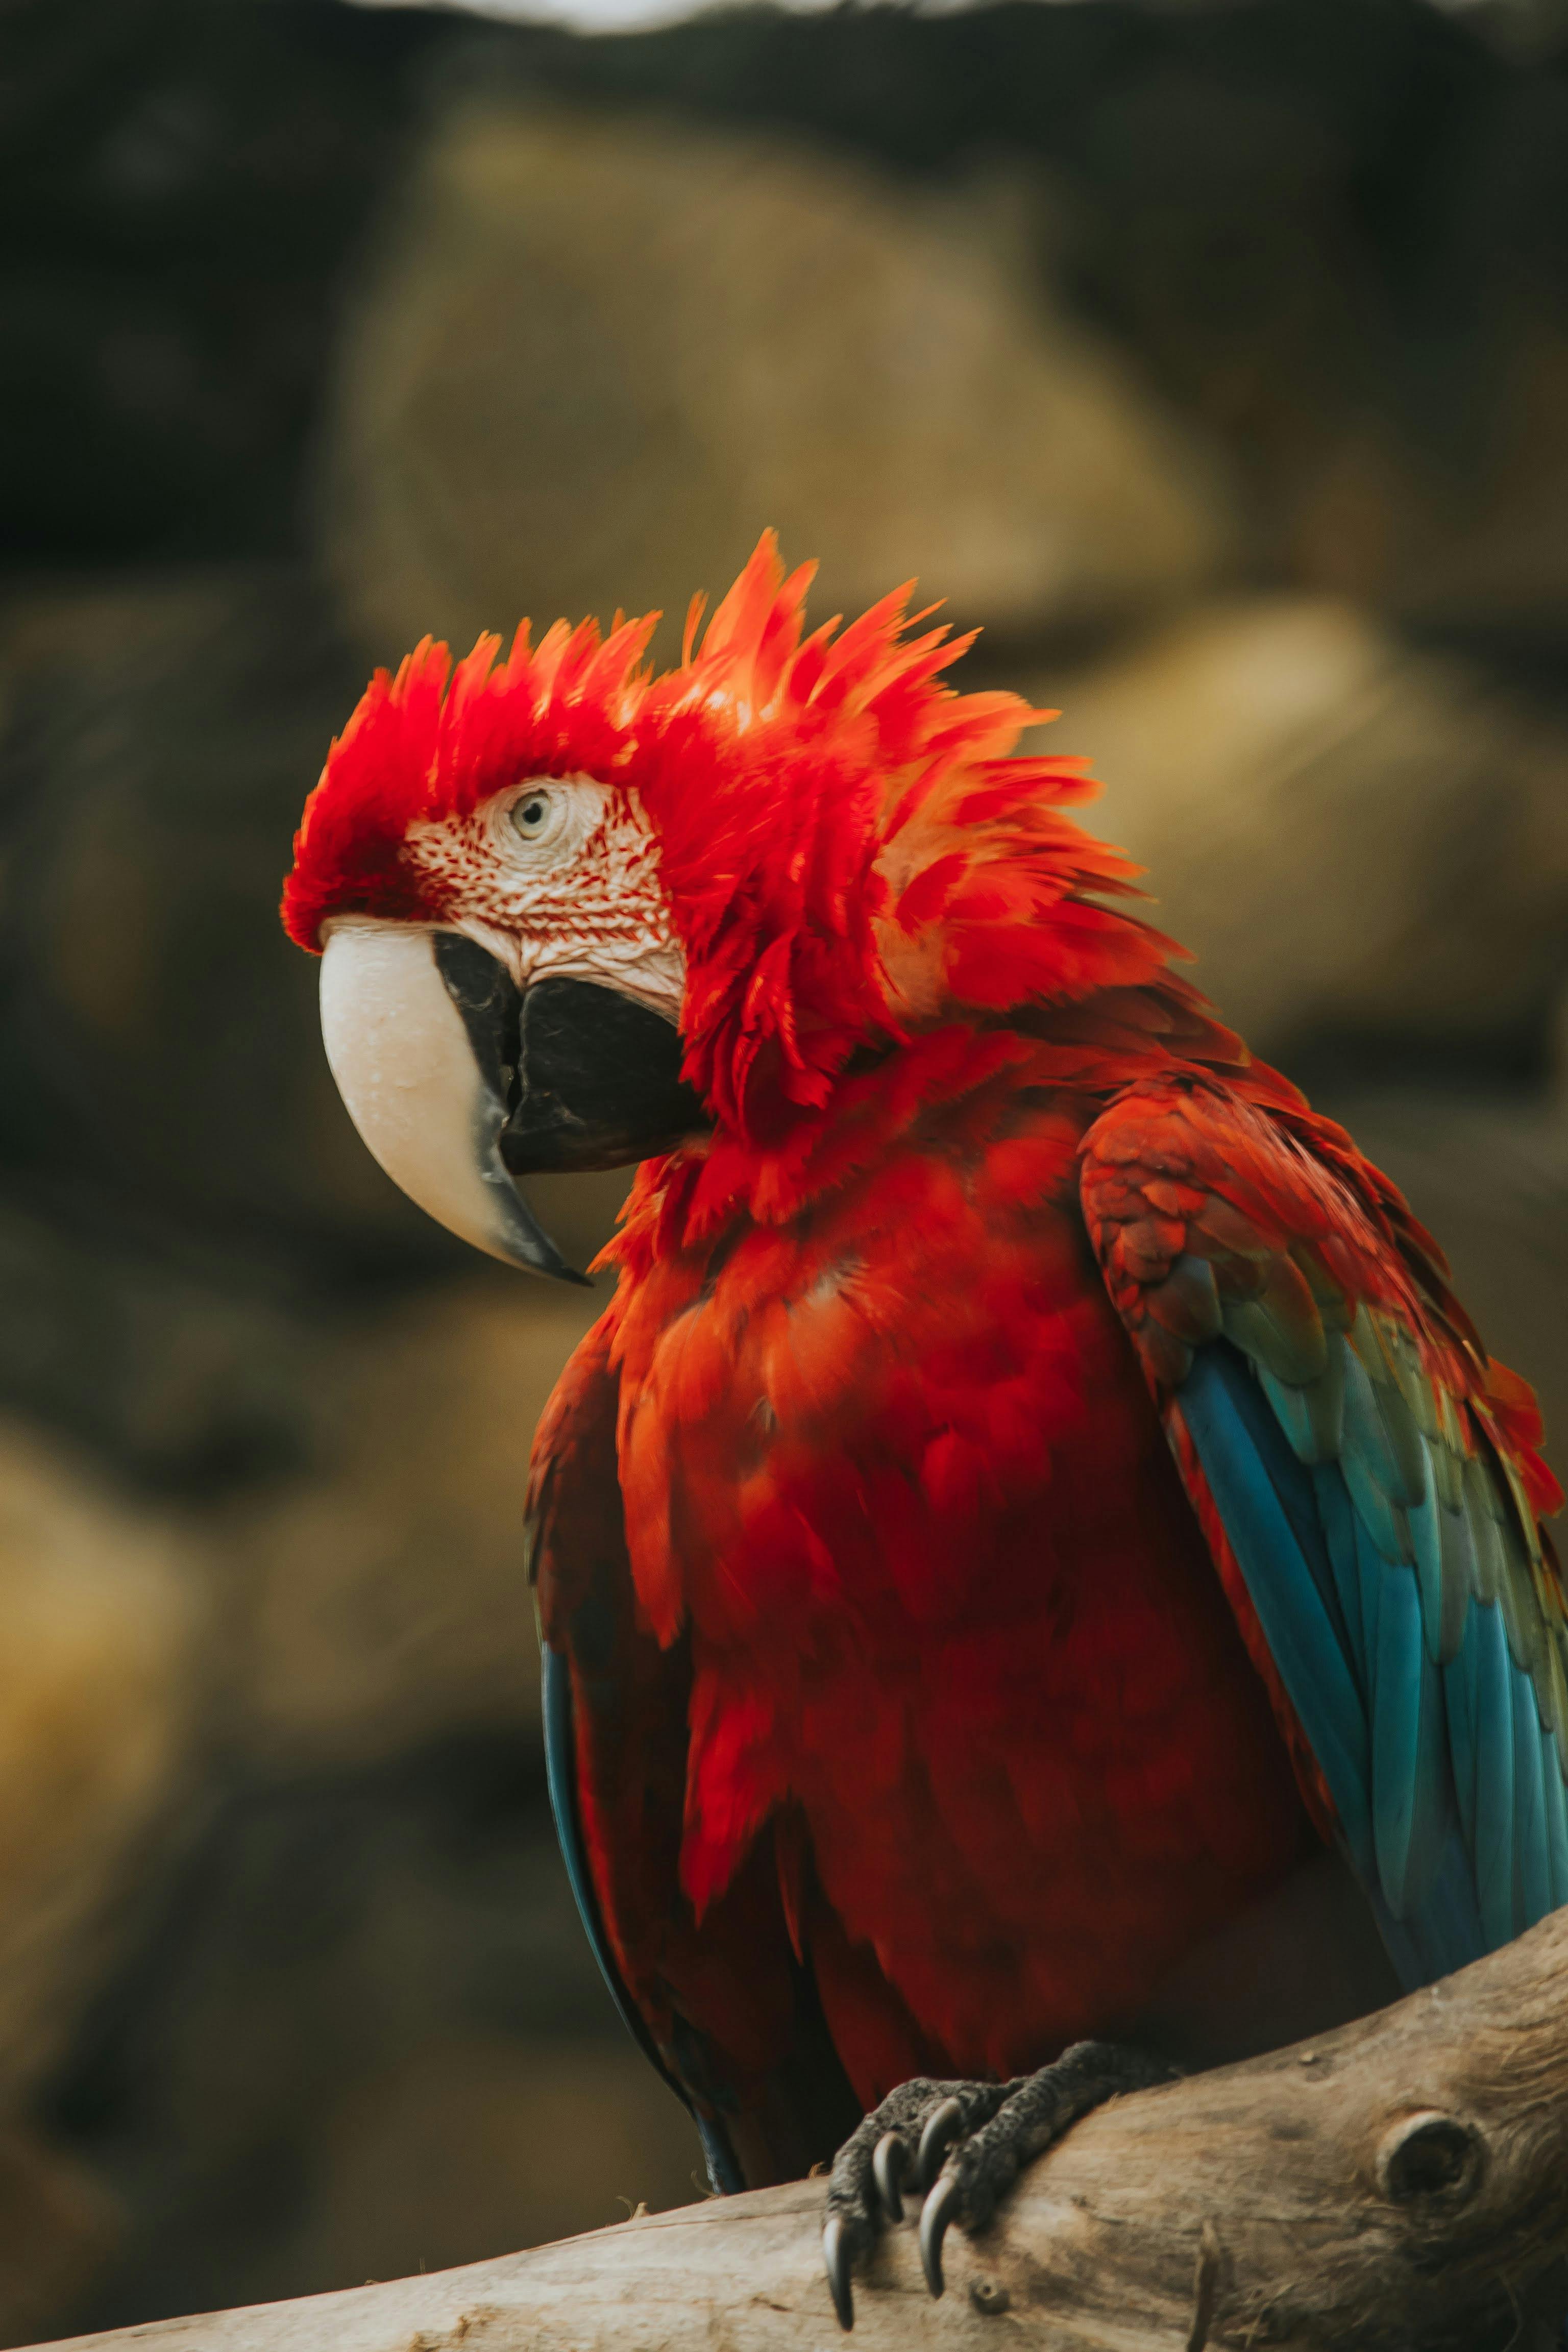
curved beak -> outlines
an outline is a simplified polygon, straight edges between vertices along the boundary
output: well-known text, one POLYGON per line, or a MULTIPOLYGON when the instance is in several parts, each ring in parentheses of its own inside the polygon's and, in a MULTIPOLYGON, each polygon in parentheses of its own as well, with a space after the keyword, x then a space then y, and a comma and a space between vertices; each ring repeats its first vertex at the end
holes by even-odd
POLYGON ((462 934, 391 924, 349 922, 331 932, 321 958, 321 1010, 328 1062, 357 1130, 384 1171, 428 1213, 491 1256, 573 1283, 584 1282, 532 1217, 511 1177, 532 1171, 616 1167, 665 1150, 705 1123, 700 1102, 679 1080, 679 1035, 667 1020, 610 989, 574 980, 542 980, 521 994, 498 960, 462 934))
POLYGON ((483 1251, 514 1265, 572 1282, 583 1282, 528 1211, 500 1157, 499 1141, 509 1113, 505 1040, 509 1011, 515 1033, 518 991, 495 960, 455 935, 388 924, 348 924, 331 932, 321 961, 321 1015, 328 1062, 353 1121, 375 1160, 398 1186, 437 1221, 483 1251), (489 968, 492 1018, 458 1000, 443 971, 437 950, 454 940, 489 968), (474 1051, 475 1023, 496 1044, 493 1053, 474 1051))

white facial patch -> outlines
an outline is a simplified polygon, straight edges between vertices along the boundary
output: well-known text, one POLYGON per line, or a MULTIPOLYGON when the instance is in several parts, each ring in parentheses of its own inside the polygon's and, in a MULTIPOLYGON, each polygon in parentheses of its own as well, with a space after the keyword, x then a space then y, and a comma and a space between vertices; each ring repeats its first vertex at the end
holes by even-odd
POLYGON ((660 877, 657 836, 636 794, 582 776, 530 778, 493 797, 468 815, 414 826, 407 836, 407 857, 416 870, 439 885, 451 920, 502 961, 521 989, 542 978, 575 978, 608 986, 678 1023, 684 987, 684 964, 660 877))

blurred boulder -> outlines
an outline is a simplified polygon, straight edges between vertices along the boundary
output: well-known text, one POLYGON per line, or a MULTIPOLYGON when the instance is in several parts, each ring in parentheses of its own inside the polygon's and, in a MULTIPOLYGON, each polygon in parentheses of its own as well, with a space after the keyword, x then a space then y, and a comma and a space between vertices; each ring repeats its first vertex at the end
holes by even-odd
POLYGON ((71 2312, 119 2248, 127 2221, 125 2209, 93 2171, 28 2129, 0 2129, 0 2342, 24 2346, 52 2330, 61 2315, 71 2312))
MULTIPOLYGON (((522 1498, 532 1423, 567 1352, 605 1294, 556 1292, 482 1265, 468 1282, 330 1305, 251 1297, 174 1268, 163 1303, 150 1274, 138 1314, 110 1301, 120 1361, 104 1386, 100 1435, 161 1498, 155 1509, 100 1483, 83 1455, 0 1422, 0 2342, 75 2325, 351 2282, 387 2262, 405 2228, 430 2260, 458 2260, 615 2218, 615 2187, 666 2202, 689 2192, 691 2130, 612 2014, 553 1849, 537 1728, 538 1664, 522 1555, 522 1498), (157 1443, 127 1403, 140 1383, 159 1391, 162 1343, 178 1340, 219 1394, 215 1412, 257 1408, 236 1361, 259 1352, 288 1447, 195 1448, 197 1401, 152 1410, 157 1443), (416 2135, 400 2171, 381 2143, 383 2126, 401 2116, 416 2135)), ((57 1313, 130 1281, 110 1252, 56 1297, 57 1313)), ((73 1334, 89 1357, 101 1322, 73 1334)))
MULTIPOLYGON (((44 1401, 59 1422, 97 1418, 99 1444, 158 1504, 104 1485, 83 1454, 0 1421, 0 2341, 22 2340, 108 2309, 115 2317, 348 2282, 380 2262, 404 2225, 438 2259, 459 2259, 615 2217, 611 2177, 663 2201, 688 2192, 691 2133, 610 2011, 556 1860, 539 1753, 537 1656, 522 1554, 522 1499, 532 1423, 564 1357, 605 1295, 552 1290, 481 1265, 468 1282, 325 1305, 125 1264, 47 1229, 31 1310, 53 1336, 44 1401), (376 2134, 388 2115, 418 2121, 418 2149, 391 2186, 376 2134), (82 1375, 88 1405, 71 1404, 71 1344, 90 1362, 109 1335, 114 1365, 82 1375), (574 2169, 551 2157, 574 2078, 574 2169)), ((0 1234, 21 1262, 26 1221, 5 1207, 0 1234)), ((5 1373, 25 1390, 25 1346, 5 1373)))
MULTIPOLYGON (((1363 1150, 1397 1181, 1451 1262, 1457 1288, 1487 1348, 1531 1381, 1546 1420, 1546 1458, 1568 1486, 1568 1344, 1563 1332, 1563 1301, 1568 1297, 1568 1089, 1530 1097, 1503 1090, 1407 1083, 1380 1087, 1330 1087, 1321 1092, 1321 1106, 1349 1126, 1363 1150)), ((1553 1532, 1562 1549, 1562 1522, 1553 1532)))
MULTIPOLYGON (((381 1759, 456 1727, 536 1723, 539 1668, 522 1560, 522 1504, 533 1424, 573 1346, 607 1301, 607 1288, 567 1289, 476 1261, 466 1280, 322 1302, 300 1286, 259 1288, 231 1269, 130 1252, 0 1203, 0 1403, 92 1448, 134 1502, 122 1536, 133 1556, 149 1502, 179 1518, 178 1556, 212 1596, 211 1639, 186 1662, 194 1686, 224 1693, 210 1740, 247 1773, 381 1759)), ((63 1472, 58 1485, 68 1540, 73 1488, 63 1472)), ((38 1541, 49 1531, 50 1488, 38 1500, 38 1541)), ((121 1539, 110 1516, 103 1543, 121 1539)))
POLYGON ((431 2040, 342 2102, 323 2133, 321 2189, 307 2232, 289 2255, 304 2279, 334 2284, 348 2273, 349 2250, 373 2277, 402 2276, 415 2258, 430 2271, 480 2258, 482 2251, 542 2243, 625 2220, 639 2203, 657 2212, 708 2194, 696 2132, 668 2087, 630 2043, 585 2044, 550 2030, 531 2041, 476 2032, 431 2040))
MULTIPOLYGON (((562 100, 592 109, 632 173, 648 109, 668 110, 671 149, 713 135, 796 142, 797 170, 846 189, 859 227, 824 252, 821 222, 765 223, 762 196, 682 260, 693 185, 652 176, 610 266, 648 255, 652 328, 633 301, 583 310, 576 289, 595 235, 617 236, 614 172, 561 229, 547 191, 536 244, 517 242, 532 320, 506 347, 540 386, 517 408, 500 356, 487 378, 429 349, 398 362, 507 464, 607 482, 597 523, 566 499, 564 524, 601 541, 549 562, 563 505, 548 480, 503 494, 497 514, 434 453, 392 497, 414 504, 436 597, 416 619, 371 601, 374 642, 392 651, 432 616, 460 634, 521 608, 679 596, 730 575, 741 530, 772 506, 790 544, 853 559, 829 591, 848 602, 917 567, 970 616, 1005 617, 1042 593, 1119 612, 1193 563, 1195 450, 1221 446, 1240 483, 1254 566, 1468 634, 1568 627, 1563 302, 1568 288, 1568 90, 1554 7, 1435 7, 1426 0, 1266 0, 1173 8, 1155 0, 1099 0, 1089 14, 1003 0, 962 10, 729 8, 616 37, 532 23, 480 27, 457 12, 244 0, 9 0, 0 119, 0 197, 14 238, 0 264, 0 478, 11 556, 49 563, 292 550, 341 303, 429 118, 469 88, 494 110, 562 100), (1001 157, 1044 188, 1028 274, 956 295, 927 249, 952 184, 1001 157), (703 298, 768 380, 748 394, 721 373, 689 398, 673 339, 706 364, 703 298), (874 221, 859 218, 868 170, 905 229, 921 289, 914 322, 874 221), (482 535, 517 528, 519 553, 463 600, 451 551, 477 519, 482 535), (1034 445, 1014 414, 1019 335, 1058 353, 1034 445), (679 470, 690 512, 605 521, 657 466, 679 470), (815 447, 842 383, 858 457, 823 479, 815 447), (877 485, 904 454, 927 480, 904 527, 877 485), (1111 379, 1119 420, 1098 430, 1080 416, 1084 370, 1111 379), (1000 454, 1017 455, 1018 509, 997 513, 1000 454), (784 509, 771 478, 798 450, 806 477, 784 509), (1065 544, 1029 524, 1042 490, 1060 510, 1065 544), (652 532, 669 542, 668 572, 626 558, 652 532), (1149 486, 1149 418, 1176 478, 1149 486), (1105 479, 1131 432, 1124 503, 1105 479), (959 344, 988 316, 968 379, 959 344), (866 316, 843 292, 863 263, 866 316)), ((449 254, 430 217, 440 194, 427 175, 402 234, 454 282, 409 333, 482 340, 517 300, 496 247, 498 301, 486 306, 482 257, 449 254)), ((1008 278, 997 239, 979 234, 978 280, 1008 278)), ((463 197, 482 243, 494 188, 463 197)), ((400 566, 410 522, 393 516, 384 536, 400 566)))
POLYGON ((1277 1060, 1332 1048, 1524 1069, 1541 1066, 1550 1008, 1568 965, 1568 726, 1465 662, 1411 648, 1352 608, 1328 602, 1263 599, 1202 609, 1093 670, 1030 682, 1035 700, 1065 708, 1041 748, 1089 754, 1107 789, 1086 820, 1146 866, 1154 920, 1198 956, 1194 978, 1257 1050, 1277 1060))
POLYGON ((466 644, 481 629, 588 612, 664 610, 669 652, 693 591, 721 591, 769 523, 792 560, 821 559, 820 613, 858 609, 912 574, 963 616, 1010 632, 1103 623, 1190 593, 1226 569, 1234 541, 1228 505, 1214 469, 1103 342, 1056 314, 963 205, 860 166, 769 139, 721 137, 638 117, 552 111, 472 98, 444 111, 374 256, 347 329, 324 465, 324 530, 351 614, 377 658, 392 658, 428 630, 466 644))
POLYGON ((310 1345, 300 1286, 257 1276, 242 1252, 237 1268, 214 1248, 193 1250, 157 1228, 141 1229, 105 1213, 102 1198, 84 1184, 73 1192, 61 1177, 47 1200, 0 1199, 0 1407, 22 1412, 90 1451, 96 1463, 141 1495, 198 1504, 294 1472, 312 1458, 308 1370, 310 1345))
POLYGON ((463 1726, 534 1726, 538 1717, 538 1654, 522 1557, 523 1501, 532 1428, 571 1349, 605 1302, 606 1293, 548 1289, 515 1274, 479 1270, 471 1280, 401 1305, 370 1308, 318 1334, 303 1378, 310 1402, 311 1465, 301 1476, 238 1496, 205 1523, 234 1593, 235 1706, 227 1735, 268 1770, 382 1759, 463 1726))
MULTIPOLYGON (((127 1486, 180 1507, 221 1601, 226 1751, 257 1771, 387 1755, 456 1725, 535 1720, 538 1671, 521 1564, 521 1508, 531 1426, 563 1361, 605 1298, 489 1268, 408 1204, 380 1173, 343 1113, 321 1051, 313 963, 283 940, 275 908, 299 807, 363 673, 341 645, 309 575, 286 566, 195 571, 15 605, 0 641, 5 795, 0 800, 0 1146, 5 1165, 0 1204, 0 1402, 90 1447, 127 1486)), ((626 1180, 614 1175, 541 1180, 536 1205, 579 1265, 606 1238, 626 1180)))
MULTIPOLYGON (((90 1258, 111 1234, 153 1228, 221 1264, 247 1258, 278 1275, 345 1282, 447 1273, 472 1255, 405 1200, 382 1173, 353 1130, 326 1067, 316 1006, 317 965, 283 937, 277 904, 302 803, 365 681, 364 659, 346 646, 319 582, 302 567, 202 566, 16 598, 0 612, 0 1150, 7 1189, 70 1228, 90 1258)), ((624 1179, 552 1180, 541 1190, 568 1249, 589 1256, 608 1232, 624 1179)), ((181 1349, 157 1370, 161 1389, 194 1359, 181 1349)), ((76 1369, 89 1386, 106 1367, 89 1359, 76 1369)), ((6 1336, 0 1331, 0 1392, 5 1384, 6 1336)))
POLYGON ((689 2200, 700 2156, 689 2119, 624 2031, 589 1952, 554 1843, 537 1738, 490 1732, 437 1741, 376 1766, 293 1773, 237 1789, 212 1811, 133 1954, 87 2019, 42 2110, 58 2142, 123 2203, 131 2222, 117 2260, 57 2309, 56 2325, 74 2330, 316 2291, 498 2252, 622 2218, 627 2199, 661 2206, 689 2200))
MULTIPOLYGON (((471 1259, 468 1281, 428 1307, 425 1286, 385 1283, 340 1296, 253 1263, 242 1249, 228 1260, 215 1247, 178 1249, 166 1235, 102 1223, 68 1197, 62 1215, 0 1198, 0 1402, 86 1444, 131 1487, 202 1508, 319 1474, 347 1436, 326 1401, 350 1364, 387 1349, 403 1366, 407 1415, 440 1410, 437 1383, 451 1346, 409 1347, 400 1336, 430 1318, 460 1327, 470 1297, 505 1321, 520 1349, 563 1360, 584 1320, 603 1308, 606 1291, 570 1291, 471 1259)), ((626 1179, 553 1179, 529 1186, 549 1225, 580 1266, 608 1234, 626 1179)))
POLYGON ((167 1521, 140 1511, 100 1485, 84 1463, 8 1423, 0 1425, 0 2109, 11 2108, 58 2060, 83 2002, 104 1978, 128 1929, 125 1913, 138 1874, 155 1859, 189 1793, 209 1698, 208 1602, 195 1547, 167 1521))
POLYGON ((1151 7, 1122 16, 1132 43, 1106 50, 1060 157, 1079 198, 1079 286, 1186 419, 1224 446, 1244 486, 1258 573, 1474 636, 1519 632, 1561 638, 1568 624, 1568 86, 1493 55, 1462 13, 1420 4, 1363 7, 1352 0, 1273 0, 1273 5, 1193 9, 1165 37, 1151 7))
POLYGON ((604 107, 665 106, 701 123, 770 130, 888 163, 929 187, 961 178, 980 156, 1027 167, 1047 192, 1036 222, 1037 268, 1182 414, 1189 432, 1222 445, 1242 486, 1251 562, 1258 572, 1484 635, 1517 629, 1560 641, 1568 621, 1568 407, 1562 397, 1568 268, 1568 106, 1560 12, 1550 5, 1439 7, 1420 0, 1217 0, 1196 5, 1113 0, 1073 9, 1005 0, 962 9, 726 9, 609 39, 526 23, 490 37, 470 70, 489 87, 523 86, 604 107))
POLYGON ((1488 360, 1476 362, 1487 379, 1470 415, 1445 449, 1433 449, 1387 419, 1319 415, 1293 449, 1281 450, 1270 499, 1276 519, 1271 564, 1285 578, 1379 605, 1405 624, 1479 646, 1561 644, 1568 635, 1568 333, 1521 299, 1498 327, 1488 360))
POLYGON ((47 562, 286 549, 297 532, 296 482, 331 334, 339 274, 382 184, 395 169, 417 98, 416 67, 444 28, 422 12, 352 10, 310 0, 6 0, 0 106, 0 205, 10 231, 0 262, 0 503, 6 516, 6 555, 47 562))
POLYGON ((62 1186, 87 1223, 92 1194, 121 1218, 129 1202, 221 1244, 306 1260, 338 1271, 450 1266, 461 1254, 384 1178, 353 1132, 325 1066, 315 1007, 316 965, 283 939, 276 906, 301 805, 363 682, 363 662, 343 646, 322 594, 305 571, 282 565, 195 568, 16 600, 0 619, 0 1151, 16 1183, 33 1171, 58 1206, 62 1186))

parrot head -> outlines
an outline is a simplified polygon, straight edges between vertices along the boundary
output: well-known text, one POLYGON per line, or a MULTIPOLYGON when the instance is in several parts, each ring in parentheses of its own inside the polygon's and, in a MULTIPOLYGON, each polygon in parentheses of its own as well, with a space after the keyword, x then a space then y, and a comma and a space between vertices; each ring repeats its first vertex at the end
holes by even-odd
POLYGON ((489 636, 457 665, 429 639, 365 690, 306 805, 281 908, 289 935, 320 958, 321 1021, 331 1070, 363 1139, 395 1181, 435 1217, 491 1255, 575 1280, 512 1181, 531 1172, 625 1166, 725 1129, 758 1152, 782 1149, 801 1119, 824 1116, 840 1076, 937 1021, 1150 976, 1167 944, 1097 897, 1126 890, 1134 869, 1060 812, 1093 790, 1078 761, 1011 757, 1021 729, 1047 717, 1008 693, 957 695, 940 677, 971 641, 916 629, 900 590, 848 625, 804 630, 809 565, 786 577, 768 533, 697 641, 702 600, 693 601, 679 667, 655 676, 643 661, 656 619, 552 626, 534 646, 524 623, 508 654, 489 636))

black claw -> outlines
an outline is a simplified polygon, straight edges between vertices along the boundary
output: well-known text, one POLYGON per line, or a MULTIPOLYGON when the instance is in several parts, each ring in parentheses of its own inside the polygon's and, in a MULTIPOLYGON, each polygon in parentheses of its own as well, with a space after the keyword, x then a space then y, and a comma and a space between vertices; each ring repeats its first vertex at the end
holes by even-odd
POLYGON ((919 2227, 919 2248, 927 2287, 933 2299, 943 2295, 942 2243, 961 2193, 957 2177, 946 2173, 931 2189, 923 2204, 919 2227))
POLYGON ((891 2222, 902 2221, 903 2214, 902 2188, 907 2152, 897 2132, 889 2131, 878 2141, 873 2158, 873 2169, 876 2185, 886 2218, 891 2222))
POLYGON ((917 2162, 918 2181, 922 2191, 930 2189, 942 2164, 950 2143, 957 2135, 962 2125, 963 2110, 958 2098, 950 2096, 938 2106, 926 2122, 920 2142, 917 2162))
POLYGON ((829 2216, 823 2231, 823 2254, 827 2281, 840 2326, 846 2332, 852 2331, 854 2324, 854 2305, 850 2255, 844 2219, 839 2213, 829 2216))

